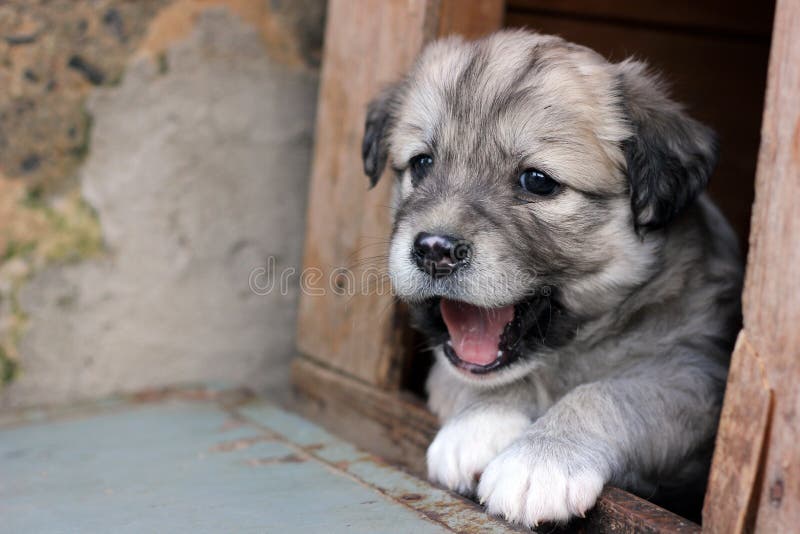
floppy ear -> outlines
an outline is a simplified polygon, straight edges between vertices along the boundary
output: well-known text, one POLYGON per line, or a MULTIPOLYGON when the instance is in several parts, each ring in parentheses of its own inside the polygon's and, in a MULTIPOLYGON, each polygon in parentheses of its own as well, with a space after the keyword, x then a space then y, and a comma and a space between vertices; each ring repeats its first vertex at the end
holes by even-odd
POLYGON ((385 89, 374 99, 368 104, 362 147, 362 156, 364 172, 370 178, 370 186, 374 187, 378 181, 386 165, 388 153, 387 135, 391 125, 393 110, 398 92, 396 84, 385 89))
POLYGON ((627 167, 634 223, 638 232, 664 227, 697 198, 706 186, 717 161, 717 140, 713 131, 685 114, 680 105, 670 99, 660 79, 647 71, 646 64, 627 60, 617 65, 622 85, 622 99, 634 133, 623 144, 627 167))

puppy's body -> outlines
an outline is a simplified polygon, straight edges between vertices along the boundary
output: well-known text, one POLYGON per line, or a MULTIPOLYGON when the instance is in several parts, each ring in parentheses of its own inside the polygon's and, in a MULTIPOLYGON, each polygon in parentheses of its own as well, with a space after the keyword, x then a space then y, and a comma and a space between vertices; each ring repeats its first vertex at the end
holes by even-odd
MULTIPOLYGON (((703 484, 725 383, 730 342, 736 334, 740 276, 736 238, 709 200, 701 198, 698 205, 685 214, 664 242, 663 257, 669 259, 653 270, 652 278, 632 292, 622 307, 582 323, 571 343, 539 354, 541 364, 513 383, 495 388, 465 385, 439 349, 428 383, 429 407, 443 420, 457 427, 462 414, 497 408, 496 421, 502 421, 510 411, 518 411, 537 424, 518 430, 522 433, 546 426, 571 440, 586 440, 606 450, 598 451, 612 466, 606 480, 648 496, 692 483, 703 484)), ((467 476, 473 469, 460 470, 441 456, 455 454, 468 464, 477 444, 481 430, 463 433, 464 447, 433 448, 428 459, 432 478, 462 492, 471 491, 473 482, 467 476)))
POLYGON ((375 182, 388 159, 397 176, 390 268, 397 293, 410 303, 416 326, 429 336, 437 359, 428 381, 430 407, 445 423, 427 453, 430 478, 461 493, 476 493, 489 511, 528 525, 580 515, 593 505, 604 484, 610 482, 646 494, 691 483, 704 475, 720 407, 728 358, 738 326, 741 271, 735 236, 714 205, 701 193, 715 162, 714 134, 685 115, 638 62, 611 64, 590 50, 553 37, 505 31, 473 44, 453 39, 430 45, 406 79, 383 94, 371 107, 365 137, 365 169, 375 182), (464 243, 465 256, 458 258, 449 242, 464 243))

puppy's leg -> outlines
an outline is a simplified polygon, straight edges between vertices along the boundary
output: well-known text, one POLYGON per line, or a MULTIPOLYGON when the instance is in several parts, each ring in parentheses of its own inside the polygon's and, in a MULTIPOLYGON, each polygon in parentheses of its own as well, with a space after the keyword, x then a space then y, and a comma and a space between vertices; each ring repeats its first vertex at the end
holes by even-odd
POLYGON ((465 495, 473 494, 479 477, 488 463, 502 450, 523 434, 531 423, 531 419, 517 406, 499 402, 489 403, 481 402, 466 409, 447 421, 438 433, 427 451, 428 477, 434 482, 465 495))
POLYGON ((593 506, 605 483, 612 482, 634 489, 646 489, 647 479, 658 480, 661 475, 673 474, 701 447, 713 437, 719 410, 724 369, 708 360, 686 357, 663 362, 645 362, 617 378, 581 385, 558 401, 519 438, 492 460, 483 472, 477 492, 479 498, 489 512, 529 526, 548 521, 564 522, 574 516, 581 516, 593 506))

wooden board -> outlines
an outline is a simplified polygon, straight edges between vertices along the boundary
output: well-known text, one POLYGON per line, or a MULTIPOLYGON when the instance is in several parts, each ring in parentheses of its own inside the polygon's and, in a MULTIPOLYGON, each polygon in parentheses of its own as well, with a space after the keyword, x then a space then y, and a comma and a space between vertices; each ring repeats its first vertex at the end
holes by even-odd
MULTIPOLYGON (((700 33, 656 29, 645 26, 621 24, 612 20, 596 20, 570 16, 512 11, 507 15, 506 26, 527 27, 546 33, 558 34, 567 39, 590 47, 616 62, 632 55, 646 61, 664 76, 671 86, 674 97, 686 106, 691 115, 714 128, 719 135, 721 147, 719 164, 711 179, 709 191, 733 225, 739 236, 741 245, 746 248, 749 226, 769 49, 769 39, 716 38, 700 33)), ((585 2, 584 6, 597 6, 601 3, 585 2)))
POLYGON ((772 396, 767 384, 762 362, 742 331, 738 339, 729 374, 729 382, 735 385, 727 389, 715 448, 711 474, 703 511, 703 522, 709 532, 732 533, 752 531, 754 515, 759 497, 757 487, 762 457, 770 415, 772 396))
MULTIPOLYGON (((425 453, 438 428, 436 418, 418 401, 399 392, 385 392, 304 358, 296 358, 293 364, 293 383, 298 393, 297 402, 293 407, 309 417, 317 421, 334 433, 422 478, 426 476, 425 453)), ((616 533, 697 533, 700 529, 697 525, 634 495, 613 487, 606 487, 597 504, 584 521, 575 521, 570 524, 570 532, 616 533)))
POLYGON ((772 25, 773 2, 762 0, 606 0, 602 2, 594 2, 583 0, 509 0, 509 10, 552 15, 579 17, 589 20, 602 20, 628 24, 632 26, 671 29, 686 32, 701 32, 705 35, 736 35, 769 37, 772 25))
POLYGON ((410 65, 424 44, 439 34, 463 31, 473 37, 500 27, 504 5, 502 0, 380 0, 332 0, 329 4, 318 110, 315 148, 308 210, 303 287, 299 313, 298 348, 307 355, 370 383, 392 388, 400 386, 405 324, 401 310, 395 306, 386 274, 386 256, 391 226, 389 208, 392 177, 386 176, 371 192, 362 170, 360 146, 367 103, 386 85, 398 79, 410 65))
POLYGON ((296 405, 304 414, 354 443, 419 476, 425 476, 425 452, 439 425, 436 419, 417 398, 398 392, 385 392, 304 358, 295 358, 292 367, 292 381, 295 389, 299 394, 296 405))
MULTIPOLYGON (((776 11, 756 185, 756 194, 744 295, 744 333, 753 353, 763 365, 764 387, 772 391, 773 405, 760 467, 761 474, 754 482, 752 490, 756 504, 749 519, 757 533, 797 532, 800 518, 800 390, 797 386, 800 375, 800 288, 800 247, 797 240, 800 235, 800 98, 800 3, 794 0, 779 0, 776 11)), ((727 519, 741 514, 741 503, 727 494, 726 480, 738 477, 748 466, 749 459, 743 456, 721 457, 715 458, 705 513, 706 525, 710 532, 731 532, 727 519)), ((724 411, 731 411, 736 403, 748 406, 752 403, 753 378, 742 372, 731 375, 724 411)), ((723 421, 718 447, 728 445, 726 435, 735 433, 735 425, 745 428, 757 428, 761 410, 742 410, 738 421, 723 421)))

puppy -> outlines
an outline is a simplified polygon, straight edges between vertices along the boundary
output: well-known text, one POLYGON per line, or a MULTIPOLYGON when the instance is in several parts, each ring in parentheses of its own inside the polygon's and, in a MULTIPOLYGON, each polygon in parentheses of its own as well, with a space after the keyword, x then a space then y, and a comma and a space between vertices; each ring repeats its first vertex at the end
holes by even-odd
POLYGON ((396 294, 409 303, 414 323, 431 341, 436 361, 428 379, 429 405, 444 424, 426 454, 430 479, 460 493, 476 495, 489 512, 530 527, 546 521, 564 522, 589 510, 607 482, 645 495, 703 484, 717 423, 732 344, 739 327, 742 271, 736 236, 703 191, 715 164, 717 143, 711 130, 687 116, 668 96, 659 80, 639 61, 610 62, 589 49, 555 37, 523 31, 504 31, 473 43, 452 37, 428 45, 406 77, 377 96, 368 109, 363 152, 364 169, 374 185, 388 162, 396 177, 389 268, 396 294))

